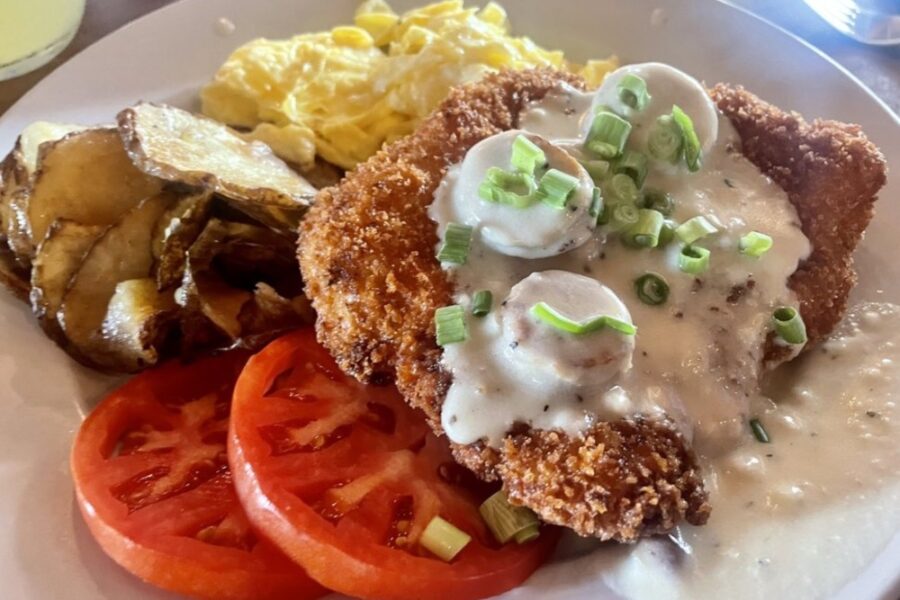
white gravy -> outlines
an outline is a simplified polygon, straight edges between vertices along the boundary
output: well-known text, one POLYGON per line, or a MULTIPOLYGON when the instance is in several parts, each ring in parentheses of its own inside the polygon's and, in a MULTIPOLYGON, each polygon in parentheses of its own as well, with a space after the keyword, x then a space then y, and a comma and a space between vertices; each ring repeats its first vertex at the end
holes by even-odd
POLYGON ((551 570, 572 568, 599 575, 617 594, 634 599, 703 598, 753 599, 792 598, 826 598, 836 593, 878 555, 900 526, 900 309, 892 304, 863 304, 852 311, 828 342, 779 371, 767 392, 778 402, 761 401, 753 408, 771 437, 768 445, 746 436, 744 444, 710 461, 707 479, 714 511, 704 527, 682 526, 671 536, 678 544, 665 539, 645 540, 633 546, 602 544, 585 556, 560 563, 551 570))
MULTIPOLYGON (((700 84, 686 75, 666 65, 651 64, 626 67, 643 75, 653 98, 645 110, 629 116, 634 132, 628 147, 643 151, 643 130, 677 103, 693 117, 705 151, 702 170, 690 174, 685 167, 652 162, 646 185, 666 190, 675 198, 674 220, 681 222, 700 214, 716 222, 722 231, 700 244, 712 250, 711 268, 697 278, 678 270, 679 243, 663 249, 629 249, 601 226, 572 250, 540 259, 505 255, 483 241, 477 220, 471 217, 473 182, 463 180, 461 174, 502 165, 462 164, 450 168, 428 212, 442 233, 450 222, 476 225, 468 262, 461 266, 445 265, 455 282, 455 301, 467 309, 476 290, 491 289, 495 300, 492 312, 482 319, 467 316, 468 341, 444 347, 443 364, 454 376, 442 409, 442 424, 453 442, 470 443, 483 439, 496 446, 514 421, 576 433, 598 418, 609 419, 638 414, 664 414, 675 421, 700 453, 713 455, 729 449, 748 436, 747 421, 753 397, 758 394, 758 365, 774 307, 797 304, 785 281, 809 251, 809 243, 799 228, 796 213, 783 191, 734 150, 736 135, 726 118, 720 117, 700 84), (614 292, 625 305, 637 329, 632 361, 603 386, 567 381, 541 370, 514 369, 518 359, 515 344, 504 338, 504 300, 516 284, 532 273, 553 270, 569 271, 596 280, 614 292), (647 306, 636 298, 634 280, 648 271, 664 275, 671 289, 667 304, 647 306), (771 235, 774 249, 758 260, 738 253, 738 238, 753 230, 771 235)), ((582 93, 564 85, 525 110, 521 127, 559 144, 577 156, 592 104, 611 104, 618 75, 613 73, 595 94, 582 93)), ((514 212, 517 227, 529 227, 528 209, 501 208, 514 212)), ((536 227, 544 224, 543 214, 533 213, 536 227)), ((481 160, 487 153, 476 153, 470 160, 481 160)))

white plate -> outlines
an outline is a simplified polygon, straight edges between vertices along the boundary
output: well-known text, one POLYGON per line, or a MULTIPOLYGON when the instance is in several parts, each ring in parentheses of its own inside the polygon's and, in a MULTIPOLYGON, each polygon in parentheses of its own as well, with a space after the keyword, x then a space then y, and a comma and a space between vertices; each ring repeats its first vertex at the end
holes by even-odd
MULTIPOLYGON (((89 538, 73 504, 67 459, 71 439, 85 409, 116 382, 80 368, 43 335, 27 309, 7 295, 0 293, 0 378, 7 390, 0 402, 0 580, 4 599, 158 599, 171 597, 145 586, 113 565, 89 538)), ((531 35, 545 46, 560 47, 577 59, 617 53, 624 61, 666 60, 708 82, 738 82, 778 105, 814 116, 859 122, 895 168, 900 168, 900 121, 860 83, 823 55, 782 31, 729 6, 712 2, 583 0, 507 0, 515 32, 531 35), (651 15, 661 4, 663 26, 650 29, 651 15)), ((0 119, 0 148, 8 148, 24 125, 36 120, 94 123, 111 121, 117 110, 138 100, 165 101, 196 109, 196 92, 234 47, 257 36, 284 37, 298 32, 324 29, 351 18, 356 0, 185 0, 140 19, 84 51, 43 81, 0 119), (217 34, 216 23, 221 16, 231 19, 238 27, 230 37, 217 34)), ((900 220, 900 186, 894 181, 883 190, 879 211, 857 256, 861 281, 856 297, 900 302, 900 264, 896 259, 896 227, 900 220)), ((564 562, 543 568, 514 598, 602 598, 611 596, 593 575, 564 562)), ((900 535, 874 562, 839 594, 843 598, 897 597, 900 592, 900 535)), ((399 9, 413 4, 397 1, 399 9)))

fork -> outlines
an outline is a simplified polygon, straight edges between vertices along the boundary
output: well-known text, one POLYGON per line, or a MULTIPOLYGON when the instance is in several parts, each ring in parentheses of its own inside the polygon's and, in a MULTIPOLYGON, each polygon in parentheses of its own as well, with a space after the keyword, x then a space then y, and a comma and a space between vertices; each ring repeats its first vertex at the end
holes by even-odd
POLYGON ((862 43, 883 46, 900 44, 900 2, 888 0, 877 6, 867 7, 863 6, 856 0, 805 0, 806 4, 827 22, 840 32, 862 43))

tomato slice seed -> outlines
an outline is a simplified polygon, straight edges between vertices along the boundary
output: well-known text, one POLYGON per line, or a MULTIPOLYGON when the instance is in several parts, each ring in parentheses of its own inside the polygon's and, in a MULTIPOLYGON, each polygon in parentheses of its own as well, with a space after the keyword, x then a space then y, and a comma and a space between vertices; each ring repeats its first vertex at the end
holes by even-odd
POLYGON ((498 546, 481 519, 477 506, 498 488, 483 483, 453 461, 447 443, 432 434, 420 414, 408 407, 392 386, 365 386, 341 374, 328 353, 317 344, 311 329, 281 337, 249 361, 236 385, 230 430, 229 457, 234 468, 236 488, 253 524, 323 585, 354 597, 399 599, 428 597, 479 598, 498 594, 521 583, 549 556, 559 533, 545 526, 539 539, 531 544, 498 546), (428 523, 438 515, 473 538, 449 564, 420 547, 419 539, 428 523))

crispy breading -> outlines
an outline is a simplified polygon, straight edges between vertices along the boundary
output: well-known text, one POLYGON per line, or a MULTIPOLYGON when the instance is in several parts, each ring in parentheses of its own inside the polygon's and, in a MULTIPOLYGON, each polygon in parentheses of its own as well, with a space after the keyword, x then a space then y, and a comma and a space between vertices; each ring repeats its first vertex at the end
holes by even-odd
MULTIPOLYGON (((495 74, 476 84, 456 89, 415 133, 386 147, 334 187, 322 191, 301 227, 299 256, 307 291, 318 313, 317 334, 344 370, 364 381, 395 381, 409 403, 423 410, 434 431, 441 433, 440 408, 451 378, 440 366, 441 351, 434 339, 433 310, 452 302, 452 283, 433 256, 438 237, 426 210, 448 167, 461 160, 470 146, 491 135, 515 127, 524 104, 540 98, 561 81, 583 88, 580 79, 546 69, 495 74)), ((567 526, 581 534, 624 541, 667 530, 683 519, 695 524, 705 523, 710 510, 695 456, 669 422, 639 419, 600 423, 574 439, 556 432, 525 430, 510 433, 499 450, 479 444, 453 447, 455 458, 486 480, 501 479, 512 500, 530 506, 546 521, 567 526)), ((826 219, 841 219, 847 214, 838 203, 856 190, 855 206, 866 215, 853 225, 860 233, 867 223, 874 190, 870 187, 843 188, 843 196, 820 189, 816 181, 849 176, 824 167, 848 169, 848 156, 873 170, 879 162, 877 153, 852 126, 807 126, 742 92, 725 87, 715 91, 721 107, 732 118, 745 138, 745 153, 763 170, 786 188, 801 215, 804 230, 819 222, 819 228, 808 230, 816 250, 792 280, 813 340, 823 336, 840 317, 853 280, 848 256, 856 240, 842 239, 841 252, 831 245, 826 219), (814 149, 811 157, 799 150, 766 153, 770 141, 814 149), (832 209, 826 217, 816 217, 812 207, 825 194, 832 209), (817 136, 831 130, 840 135, 841 153, 817 136), (790 175, 796 162, 804 162, 804 177, 790 175), (829 278, 826 286, 815 281, 822 274, 829 278), (806 135, 815 143, 804 146, 806 135)))
POLYGON ((692 456, 683 441, 668 424, 642 419, 598 423, 582 435, 574 438, 556 431, 532 431, 507 437, 501 450, 502 458, 497 467, 511 501, 534 507, 543 520, 567 525, 582 535, 631 541, 641 536, 670 531, 686 513, 692 515, 695 522, 705 521, 710 509, 692 456))
POLYGON ((762 171, 786 191, 800 218, 804 234, 809 238, 814 251, 790 278, 789 287, 797 294, 811 345, 828 335, 844 314, 849 294, 856 281, 852 254, 872 217, 877 193, 886 181, 886 166, 882 154, 865 136, 859 126, 826 120, 818 120, 808 123, 798 114, 785 112, 765 102, 739 86, 718 83, 710 92, 718 107, 736 127, 742 142, 741 152, 762 171))

